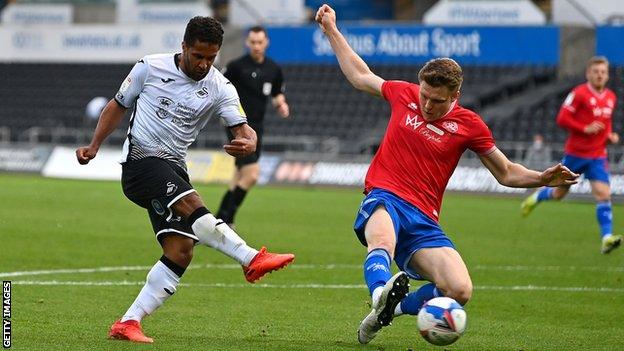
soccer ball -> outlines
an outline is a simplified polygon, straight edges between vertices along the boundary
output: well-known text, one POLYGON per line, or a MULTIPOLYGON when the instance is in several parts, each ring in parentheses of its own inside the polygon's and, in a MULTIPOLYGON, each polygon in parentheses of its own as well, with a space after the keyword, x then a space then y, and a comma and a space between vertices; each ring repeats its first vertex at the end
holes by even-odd
POLYGON ((437 297, 426 302, 420 310, 417 317, 417 326, 423 338, 434 345, 448 345, 458 340, 465 330, 467 319, 466 313, 462 306, 452 298, 444 297, 437 297))

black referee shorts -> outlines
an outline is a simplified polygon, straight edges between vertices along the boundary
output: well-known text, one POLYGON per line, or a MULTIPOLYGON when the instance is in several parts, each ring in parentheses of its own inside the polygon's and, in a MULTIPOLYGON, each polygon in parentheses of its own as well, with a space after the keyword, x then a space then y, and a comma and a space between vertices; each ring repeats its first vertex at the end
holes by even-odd
POLYGON ((186 219, 175 215, 171 207, 177 200, 195 191, 190 183, 188 175, 186 171, 171 161, 155 157, 148 157, 137 161, 128 161, 122 164, 122 176, 121 180, 123 191, 128 199, 147 210, 153 229, 158 241, 162 244, 162 240, 166 235, 175 234, 186 236, 194 240, 198 241, 186 219))
MULTIPOLYGON (((255 152, 247 156, 235 159, 235 164, 238 170, 239 169, 246 165, 257 163, 260 157, 261 153, 262 145, 263 129, 263 125, 254 124, 250 124, 250 127, 256 131, 257 137, 257 144, 255 152)), ((226 128, 226 133, 229 141, 235 138, 229 129, 230 128, 226 128)))

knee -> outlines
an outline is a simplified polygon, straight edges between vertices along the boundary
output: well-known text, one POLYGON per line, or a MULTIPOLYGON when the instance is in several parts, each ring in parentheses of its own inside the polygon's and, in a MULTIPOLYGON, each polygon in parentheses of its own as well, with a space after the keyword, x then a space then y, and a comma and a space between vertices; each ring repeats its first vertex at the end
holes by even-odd
POLYGON ((174 262, 178 265, 184 268, 188 267, 192 261, 193 255, 193 246, 185 246, 187 245, 178 247, 173 250, 169 250, 165 252, 165 256, 174 262))
POLYGON ((376 240, 373 242, 369 242, 367 248, 368 246, 368 252, 370 252, 373 250, 378 249, 382 249, 386 251, 387 251, 390 256, 391 259, 394 258, 394 249, 395 245, 393 241, 387 240, 376 240))
POLYGON ((560 200, 564 198, 567 194, 569 189, 565 188, 555 188, 552 193, 552 198, 555 200, 560 200))
POLYGON ((470 281, 465 282, 451 285, 444 291, 446 296, 454 299, 462 305, 465 305, 470 299, 472 295, 473 287, 470 281))
POLYGON ((241 180, 241 181, 246 189, 248 189, 256 184, 259 178, 259 174, 254 172, 250 172, 250 173, 245 175, 241 180))

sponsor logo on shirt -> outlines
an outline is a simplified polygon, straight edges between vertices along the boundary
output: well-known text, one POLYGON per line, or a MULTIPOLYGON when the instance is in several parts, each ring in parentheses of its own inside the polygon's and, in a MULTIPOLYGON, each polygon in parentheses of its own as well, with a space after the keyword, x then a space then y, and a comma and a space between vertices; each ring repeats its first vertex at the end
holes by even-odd
POLYGON ((418 121, 418 115, 410 116, 410 113, 407 113, 406 116, 405 125, 408 126, 412 126, 413 130, 415 130, 421 125, 425 122, 421 121, 418 121))
POLYGON ((427 124, 426 127, 431 130, 435 133, 441 136, 442 135, 444 135, 444 131, 443 131, 435 126, 431 124, 427 124))
POLYGON ((167 187, 166 196, 170 196, 175 193, 178 188, 175 184, 171 182, 167 182, 167 187))
POLYGON ((169 78, 163 79, 165 78, 161 78, 161 81, 166 84, 167 83, 175 81, 175 79, 169 78))
POLYGON ((124 93, 129 87, 132 81, 131 77, 129 76, 128 75, 124 81, 123 81, 119 90, 119 92, 124 93))

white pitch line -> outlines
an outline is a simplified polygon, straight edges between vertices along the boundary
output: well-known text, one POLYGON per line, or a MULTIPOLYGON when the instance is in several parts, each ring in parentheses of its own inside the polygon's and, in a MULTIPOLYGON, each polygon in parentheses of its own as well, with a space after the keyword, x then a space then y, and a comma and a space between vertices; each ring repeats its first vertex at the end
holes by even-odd
MULTIPOLYGON (((91 273, 133 271, 148 271, 153 266, 115 266, 113 267, 106 267, 67 269, 39 270, 6 272, 0 272, 0 278, 6 278, 26 276, 32 276, 62 274, 91 273)), ((624 267, 577 266, 531 266, 517 265, 513 266, 495 265, 477 265, 468 268, 474 270, 479 270, 526 271, 586 271, 609 272, 624 272, 624 267)), ((362 265, 350 264, 328 264, 324 265, 316 264, 295 264, 289 266, 289 269, 337 270, 342 269, 362 269, 362 265)), ((218 269, 241 269, 240 265, 236 264, 205 264, 203 265, 191 265, 186 269, 209 269, 213 268, 218 269)))
MULTIPOLYGON (((361 284, 237 284, 215 283, 180 283, 179 286, 192 287, 217 288, 263 288, 286 289, 365 289, 367 285, 361 284)), ((474 289, 484 291, 548 291, 571 292, 593 292, 616 293, 624 293, 624 289, 620 288, 592 287, 565 287, 528 285, 522 286, 499 286, 486 285, 482 286, 475 286, 474 289)), ((44 281, 22 280, 24 281, 13 281, 12 284, 17 285, 58 286, 140 286, 144 285, 144 281, 60 281, 54 280, 48 281, 44 281)))

